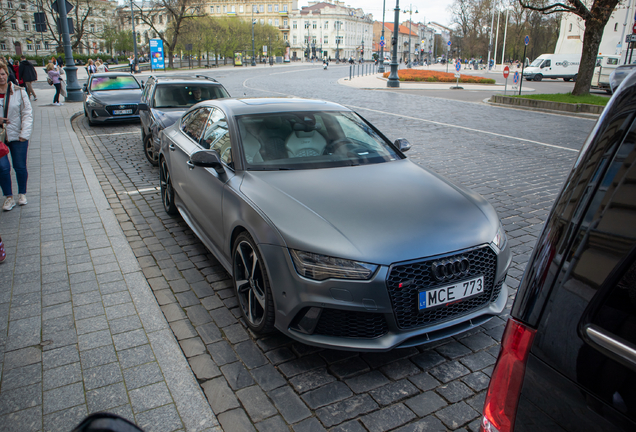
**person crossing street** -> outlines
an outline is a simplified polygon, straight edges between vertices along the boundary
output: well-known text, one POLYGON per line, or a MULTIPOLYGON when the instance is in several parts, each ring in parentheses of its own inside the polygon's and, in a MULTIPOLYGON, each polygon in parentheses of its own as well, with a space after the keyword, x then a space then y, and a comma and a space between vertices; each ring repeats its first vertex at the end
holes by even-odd
POLYGON ((37 97, 34 91, 32 86, 32 82, 37 81, 37 73, 33 65, 28 61, 24 55, 21 55, 21 61, 19 67, 19 77, 23 80, 29 97, 32 95, 35 101, 37 101, 37 97))

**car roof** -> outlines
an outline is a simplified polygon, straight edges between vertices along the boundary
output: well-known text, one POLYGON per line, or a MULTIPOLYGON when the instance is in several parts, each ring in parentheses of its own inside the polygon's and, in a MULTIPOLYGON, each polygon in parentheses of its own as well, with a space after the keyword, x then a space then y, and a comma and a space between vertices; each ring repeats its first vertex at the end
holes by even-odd
POLYGON ((291 98, 271 97, 273 98, 231 98, 217 99, 201 102, 198 106, 216 105, 225 111, 227 115, 261 114, 283 112, 314 111, 351 111, 342 105, 331 102, 313 99, 291 98))
POLYGON ((123 72, 103 72, 99 73, 95 73, 91 74, 91 77, 103 77, 122 76, 129 76, 135 78, 132 74, 123 72))
POLYGON ((184 83, 193 82, 208 83, 214 85, 221 85, 215 78, 202 75, 190 76, 192 75, 182 75, 176 74, 174 75, 151 75, 150 79, 151 78, 155 79, 158 84, 163 83, 184 83))

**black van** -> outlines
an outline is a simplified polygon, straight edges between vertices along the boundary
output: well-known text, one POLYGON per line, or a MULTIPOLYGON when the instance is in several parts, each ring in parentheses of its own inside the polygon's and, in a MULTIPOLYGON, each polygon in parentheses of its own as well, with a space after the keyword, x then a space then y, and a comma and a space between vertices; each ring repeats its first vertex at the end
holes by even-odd
POLYGON ((481 428, 485 431, 511 432, 538 431, 588 432, 595 431, 636 431, 636 73, 631 73, 616 91, 584 145, 553 207, 526 269, 505 330, 497 363, 493 372, 484 407, 481 428))

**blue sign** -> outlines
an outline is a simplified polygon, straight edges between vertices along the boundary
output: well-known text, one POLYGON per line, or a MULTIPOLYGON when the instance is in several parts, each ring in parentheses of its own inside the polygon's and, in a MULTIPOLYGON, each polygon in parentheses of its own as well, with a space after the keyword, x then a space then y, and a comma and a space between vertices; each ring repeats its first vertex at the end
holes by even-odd
POLYGON ((524 39, 524 42, 526 46, 530 43, 529 42, 530 39, 528 35, 526 35, 524 39))
POLYGON ((450 39, 447 43, 448 46, 451 46, 451 42, 450 39))
POLYGON ((164 55, 163 46, 163 41, 160 39, 150 39, 149 43, 150 47, 151 65, 152 69, 165 69, 164 55))
POLYGON ((384 36, 381 36, 380 40, 383 41, 384 41, 384 36))
POLYGON ((520 76, 519 72, 515 72, 515 74, 513 76, 513 80, 514 84, 517 84, 519 81, 520 76))
POLYGON ((459 61, 457 61, 455 67, 457 72, 459 72, 461 68, 461 62, 459 61))
POLYGON ((379 44, 380 44, 381 47, 384 47, 385 45, 385 43, 382 39, 379 44))

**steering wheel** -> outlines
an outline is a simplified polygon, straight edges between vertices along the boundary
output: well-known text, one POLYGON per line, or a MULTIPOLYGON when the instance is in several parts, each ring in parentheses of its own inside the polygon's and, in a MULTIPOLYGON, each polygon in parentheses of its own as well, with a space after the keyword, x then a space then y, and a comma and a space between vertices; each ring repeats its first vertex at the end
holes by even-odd
POLYGON ((341 138, 334 141, 325 147, 324 154, 330 154, 334 153, 343 146, 356 146, 357 144, 352 140, 348 138, 341 138))

